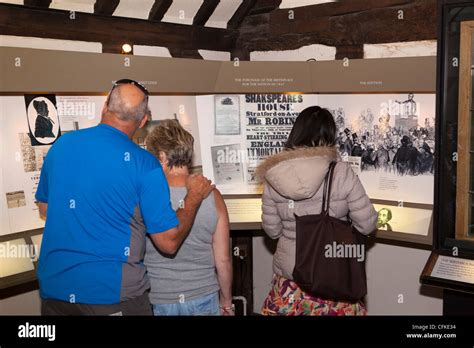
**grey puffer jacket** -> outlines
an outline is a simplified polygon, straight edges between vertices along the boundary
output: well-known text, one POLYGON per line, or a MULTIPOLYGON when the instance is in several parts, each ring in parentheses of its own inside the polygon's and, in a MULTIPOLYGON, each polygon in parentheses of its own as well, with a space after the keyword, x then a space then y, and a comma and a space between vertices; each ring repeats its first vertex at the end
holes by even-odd
POLYGON ((345 221, 348 214, 354 225, 362 234, 369 234, 376 229, 377 214, 358 177, 348 163, 340 161, 336 148, 328 147, 311 147, 285 151, 269 158, 260 165, 257 170, 257 176, 264 181, 264 186, 262 210, 262 222, 265 232, 273 239, 279 238, 277 249, 273 261, 273 270, 276 274, 288 279, 293 279, 292 275, 295 263, 295 256, 296 226, 294 214, 299 216, 314 214, 320 214, 322 206, 323 182, 331 161, 337 161, 334 171, 329 213, 330 215, 345 221))

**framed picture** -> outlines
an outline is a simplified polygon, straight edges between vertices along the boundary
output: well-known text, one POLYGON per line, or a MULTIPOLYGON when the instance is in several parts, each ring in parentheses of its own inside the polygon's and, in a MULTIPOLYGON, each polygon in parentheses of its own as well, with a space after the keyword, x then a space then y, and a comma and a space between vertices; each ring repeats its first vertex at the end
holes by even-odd
POLYGON ((215 95, 215 135, 240 135, 240 100, 238 95, 215 95))

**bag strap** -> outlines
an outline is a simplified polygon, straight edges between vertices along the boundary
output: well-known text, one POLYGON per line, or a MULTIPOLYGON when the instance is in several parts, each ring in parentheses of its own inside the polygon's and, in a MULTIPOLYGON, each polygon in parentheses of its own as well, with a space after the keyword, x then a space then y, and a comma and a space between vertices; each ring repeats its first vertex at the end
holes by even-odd
POLYGON ((325 176, 323 190, 323 194, 321 210, 321 214, 325 213, 327 211, 325 210, 326 204, 326 200, 328 183, 329 175, 329 168, 328 171, 325 176))
POLYGON ((328 172, 327 172, 324 183, 323 194, 322 209, 321 214, 330 212, 329 211, 330 201, 330 196, 332 184, 333 174, 336 163, 337 162, 331 162, 329 166, 328 172))

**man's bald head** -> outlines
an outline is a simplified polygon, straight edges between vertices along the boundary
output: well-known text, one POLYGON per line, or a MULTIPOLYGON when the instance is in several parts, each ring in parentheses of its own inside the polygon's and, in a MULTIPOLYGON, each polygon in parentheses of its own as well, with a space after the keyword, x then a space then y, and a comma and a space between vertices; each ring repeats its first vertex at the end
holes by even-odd
POLYGON ((112 114, 119 119, 123 121, 128 121, 141 122, 147 111, 147 104, 148 98, 140 89, 132 84, 125 84, 123 85, 119 85, 110 92, 108 99, 107 108, 106 110, 108 114, 112 114))

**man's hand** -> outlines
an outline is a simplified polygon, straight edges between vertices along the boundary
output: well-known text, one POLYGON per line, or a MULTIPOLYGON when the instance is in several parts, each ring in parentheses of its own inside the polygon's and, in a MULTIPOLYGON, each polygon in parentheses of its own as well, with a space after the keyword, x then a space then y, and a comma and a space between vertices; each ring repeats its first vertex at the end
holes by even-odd
POLYGON ((213 191, 215 187, 209 179, 200 174, 191 175, 187 178, 186 182, 186 186, 188 193, 197 197, 202 201, 213 191))

